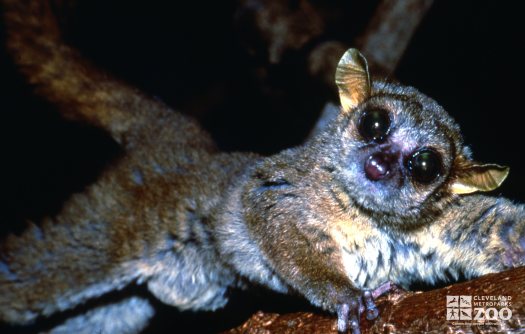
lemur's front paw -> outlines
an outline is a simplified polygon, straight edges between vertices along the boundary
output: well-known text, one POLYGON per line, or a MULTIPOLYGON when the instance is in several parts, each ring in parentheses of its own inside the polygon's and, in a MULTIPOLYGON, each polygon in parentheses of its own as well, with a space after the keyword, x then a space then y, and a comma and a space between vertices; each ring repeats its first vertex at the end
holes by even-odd
POLYGON ((360 334, 360 330, 359 321, 361 313, 365 310, 366 319, 373 320, 378 316, 379 312, 373 300, 372 293, 366 289, 363 294, 363 295, 355 298, 346 303, 338 304, 336 308, 338 319, 337 325, 339 333, 345 333, 349 328, 352 334, 360 334))
POLYGON ((359 324, 360 306, 359 297, 347 303, 340 304, 336 306, 337 315, 338 317, 337 325, 339 333, 346 333, 347 329, 350 328, 353 334, 359 334, 360 332, 359 324))
POLYGON ((374 301, 378 297, 391 290, 393 285, 389 282, 383 284, 374 290, 365 290, 362 295, 349 300, 350 302, 338 304, 336 308, 338 319, 337 325, 339 333, 346 333, 349 328, 352 334, 360 334, 359 320, 362 313, 365 312, 365 316, 367 320, 373 320, 377 318, 379 314, 379 311, 374 301))
POLYGON ((362 297, 364 303, 365 311, 365 315, 367 320, 373 320, 377 318, 379 314, 379 310, 377 308, 371 291, 367 290, 365 290, 362 297))

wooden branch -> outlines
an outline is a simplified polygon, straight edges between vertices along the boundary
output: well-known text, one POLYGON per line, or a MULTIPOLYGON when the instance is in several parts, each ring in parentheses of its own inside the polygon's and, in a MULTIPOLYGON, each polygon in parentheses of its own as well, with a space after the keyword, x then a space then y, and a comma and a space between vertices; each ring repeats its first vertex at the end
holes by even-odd
POLYGON ((308 70, 311 75, 318 78, 329 87, 333 87, 333 74, 340 57, 350 46, 357 46, 368 59, 372 72, 389 76, 394 72, 419 24, 432 4, 434 0, 385 0, 381 1, 365 31, 356 41, 355 45, 347 45, 350 39, 345 41, 335 40, 316 39, 325 32, 326 28, 330 23, 319 13, 323 11, 307 0, 298 1, 295 7, 286 2, 275 0, 264 1, 258 0, 239 0, 239 5, 237 17, 239 34, 244 37, 248 44, 260 44, 265 46, 269 62, 273 64, 280 63, 283 53, 292 50, 301 50, 307 53, 308 63, 308 70), (248 34, 251 30, 255 34, 248 34))
MULTIPOLYGON (((376 302, 380 312, 379 318, 374 321, 367 321, 362 315, 361 320, 361 334, 384 333, 457 333, 471 334, 490 333, 525 333, 525 266, 505 272, 487 275, 471 281, 451 285, 440 289, 424 292, 411 292, 395 289, 386 295, 378 298, 376 302), (472 317, 476 317, 476 303, 483 302, 496 303, 499 301, 480 301, 480 299, 495 298, 502 296, 510 296, 508 309, 513 313, 509 320, 447 320, 447 296, 472 296, 472 307, 466 307, 473 310, 472 317)), ((242 325, 223 333, 227 334, 284 333, 290 334, 329 333, 337 334, 336 321, 335 316, 325 314, 303 313, 277 314, 267 314, 259 311, 242 325)), ((478 307, 487 310, 492 307, 498 311, 505 307, 488 305, 478 307)), ((448 306, 455 306, 452 302, 448 306)), ((455 311, 455 307, 448 308, 455 311)))
POLYGON ((403 55, 420 22, 432 4, 434 0, 403 0, 397 1, 383 0, 377 9, 364 34, 358 39, 357 43, 360 50, 364 54, 373 70, 378 71, 386 75, 392 74, 395 70, 399 61, 403 55))
MULTIPOLYGON (((383 0, 377 8, 364 33, 356 39, 356 46, 366 57, 373 74, 390 77, 396 69, 398 64, 405 52, 420 23, 432 4, 434 0, 401 0, 397 1, 383 0)), ((340 57, 349 47, 340 41, 327 41, 313 48, 309 56, 309 74, 320 78, 329 87, 335 88, 333 81, 333 75, 340 57)))

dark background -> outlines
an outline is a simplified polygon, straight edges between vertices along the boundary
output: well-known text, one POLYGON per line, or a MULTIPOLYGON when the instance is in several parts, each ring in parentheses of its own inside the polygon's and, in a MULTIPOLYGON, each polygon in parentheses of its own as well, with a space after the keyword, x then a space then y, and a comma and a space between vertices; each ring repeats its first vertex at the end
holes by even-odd
MULTIPOLYGON (((132 2, 126 1, 80 0, 67 23, 66 39, 94 63, 181 111, 198 118, 224 150, 254 151, 267 154, 301 143, 315 121, 324 103, 334 95, 306 74, 305 55, 299 50, 285 54, 280 64, 271 65, 265 60, 264 45, 260 45, 255 56, 247 51, 246 40, 241 38, 244 28, 234 20, 239 5, 232 1, 169 2, 165 1, 132 2), (261 70, 266 74, 263 82, 256 79, 261 70)), ((504 164, 511 167, 510 177, 494 194, 524 202, 525 174, 522 169, 524 73, 522 46, 525 40, 525 30, 520 2, 436 1, 416 33, 395 74, 401 82, 416 87, 442 104, 461 126, 466 142, 472 147, 476 160, 504 164)), ((56 214, 70 194, 81 190, 96 178, 100 170, 118 154, 118 147, 101 131, 76 123, 64 121, 52 106, 36 97, 18 74, 3 47, 0 51, 1 167, 1 203, 0 238, 9 233, 20 233, 28 220, 38 222, 43 216, 56 214)), ((256 293, 235 298, 232 306, 215 315, 182 313, 155 303, 161 309, 160 316, 154 319, 152 332, 168 323, 171 333, 187 324, 214 325, 215 329, 236 324, 258 308, 272 309, 290 299, 282 297, 277 303, 256 293)), ((325 37, 351 45, 371 17, 377 1, 313 1, 326 19, 325 37)), ((307 307, 294 300, 289 310, 307 307)), ((254 34, 254 44, 260 44, 254 34)))

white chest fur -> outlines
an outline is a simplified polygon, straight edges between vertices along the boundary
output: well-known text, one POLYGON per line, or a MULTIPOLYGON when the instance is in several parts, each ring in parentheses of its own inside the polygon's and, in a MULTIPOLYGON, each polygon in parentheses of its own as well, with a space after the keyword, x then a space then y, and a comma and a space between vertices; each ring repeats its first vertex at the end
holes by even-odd
POLYGON ((365 240, 353 251, 348 247, 343 245, 341 250, 343 267, 349 279, 353 282, 356 287, 363 289, 372 289, 389 280, 391 268, 391 261, 392 253, 388 240, 374 238, 365 240))

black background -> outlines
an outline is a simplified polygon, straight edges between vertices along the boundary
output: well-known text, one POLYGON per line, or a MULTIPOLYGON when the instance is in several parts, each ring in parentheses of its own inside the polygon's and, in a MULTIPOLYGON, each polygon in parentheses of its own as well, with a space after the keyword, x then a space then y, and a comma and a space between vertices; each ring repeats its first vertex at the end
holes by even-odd
MULTIPOLYGON (((239 28, 233 23, 237 4, 231 1, 177 2, 157 1, 140 2, 91 0, 80 2, 68 24, 67 40, 96 64, 181 111, 198 117, 224 150, 254 151, 269 154, 301 142, 313 124, 324 103, 331 96, 306 76, 304 53, 294 52, 285 55, 281 64, 270 66, 264 62, 264 55, 249 56, 239 38, 239 28), (263 87, 253 77, 254 69, 263 66, 269 73, 263 87)), ((494 194, 524 202, 525 174, 522 169, 524 76, 523 53, 525 30, 520 2, 436 1, 419 28, 395 74, 401 82, 415 87, 438 101, 460 123, 466 142, 472 147, 476 160, 504 164, 511 167, 510 177, 494 194)), ((95 180, 100 170, 118 154, 118 148, 104 132, 81 124, 64 121, 52 106, 37 98, 16 71, 4 49, 0 49, 1 161, 1 205, 0 236, 22 232, 27 220, 38 221, 44 216, 56 214, 66 198, 95 180)), ((322 7, 330 14, 325 35, 350 44, 364 28, 378 1, 349 2, 342 1, 322 1, 322 7)), ((153 324, 154 329, 173 322, 175 310, 161 307, 163 311, 153 324)), ((186 323, 202 322, 202 316, 184 313, 170 329, 174 333, 186 323)), ((217 323, 230 316, 230 325, 242 320, 234 306, 214 317, 217 323)), ((255 296, 248 307, 239 302, 244 313, 273 304, 255 296)))

